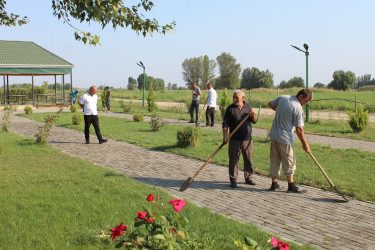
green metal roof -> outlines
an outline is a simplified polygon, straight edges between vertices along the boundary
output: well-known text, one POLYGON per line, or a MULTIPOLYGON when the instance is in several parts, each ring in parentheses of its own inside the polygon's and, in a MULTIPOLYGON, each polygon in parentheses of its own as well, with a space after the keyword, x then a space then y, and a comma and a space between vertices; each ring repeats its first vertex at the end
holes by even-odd
POLYGON ((71 74, 74 65, 33 42, 25 41, 10 41, 0 40, 0 73, 3 74, 71 74))

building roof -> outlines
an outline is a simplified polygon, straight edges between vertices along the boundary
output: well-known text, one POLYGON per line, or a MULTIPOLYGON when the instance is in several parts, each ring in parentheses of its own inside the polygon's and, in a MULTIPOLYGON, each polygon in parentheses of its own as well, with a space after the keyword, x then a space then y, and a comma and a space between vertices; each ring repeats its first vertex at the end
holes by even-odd
POLYGON ((3 74, 22 75, 33 74, 71 74, 74 65, 67 61, 33 42, 25 41, 10 41, 0 40, 0 73, 3 74))

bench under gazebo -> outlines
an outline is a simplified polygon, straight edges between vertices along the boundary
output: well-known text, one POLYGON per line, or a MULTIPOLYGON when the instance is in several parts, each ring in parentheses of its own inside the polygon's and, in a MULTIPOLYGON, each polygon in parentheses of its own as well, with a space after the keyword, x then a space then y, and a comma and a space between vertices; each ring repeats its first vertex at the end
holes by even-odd
POLYGON ((0 40, 0 75, 3 75, 3 94, 1 97, 1 105, 17 104, 32 103, 33 106, 60 105, 69 105, 69 95, 73 88, 72 79, 72 69, 74 65, 33 42, 25 41, 12 41, 0 40), (9 78, 13 76, 31 76, 31 93, 25 94, 11 94, 9 87, 9 78), (49 93, 45 94, 35 93, 34 76, 54 76, 54 93, 49 93), (70 75, 70 91, 65 93, 65 75, 70 75), (57 76, 61 76, 62 91, 61 95, 58 95, 57 90, 57 76))

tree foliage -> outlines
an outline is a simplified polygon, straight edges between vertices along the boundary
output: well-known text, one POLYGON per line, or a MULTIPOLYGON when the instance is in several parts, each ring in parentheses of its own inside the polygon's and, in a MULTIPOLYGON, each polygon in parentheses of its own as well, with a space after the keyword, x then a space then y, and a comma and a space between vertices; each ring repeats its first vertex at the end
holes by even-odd
POLYGON ((210 60, 207 54, 204 56, 196 57, 187 59, 186 58, 182 64, 183 71, 182 72, 183 78, 189 88, 192 83, 196 83, 201 89, 206 89, 207 83, 211 82, 215 78, 214 71, 216 67, 216 63, 215 60, 210 60))
POLYGON ((260 71, 258 68, 255 67, 251 68, 247 68, 243 70, 241 77, 241 88, 251 89, 258 88, 272 88, 273 86, 273 75, 268 69, 265 71, 260 71))
POLYGON ((129 77, 128 79, 128 83, 127 88, 130 90, 135 90, 137 87, 137 80, 132 77, 129 77))
POLYGON ((356 89, 360 88, 364 86, 371 85, 375 85, 375 80, 373 77, 371 80, 371 74, 366 74, 361 76, 360 76, 356 78, 356 81, 354 85, 354 89, 356 89))
MULTIPOLYGON (((147 74, 145 74, 145 88, 148 92, 151 83, 152 85, 153 90, 157 91, 160 90, 164 90, 165 88, 165 84, 163 79, 159 78, 154 78, 151 76, 147 76, 147 74)), ((143 89, 143 81, 144 77, 143 74, 140 74, 137 79, 138 85, 138 89, 143 89)))
POLYGON ((327 87, 330 88, 332 88, 336 90, 344 90, 352 89, 356 80, 355 74, 353 72, 349 71, 346 72, 342 70, 338 70, 333 73, 333 80, 329 83, 327 87))
POLYGON ((302 77, 294 77, 288 80, 289 81, 284 81, 284 80, 280 82, 279 88, 289 88, 298 87, 302 88, 305 87, 304 81, 302 77))
POLYGON ((231 55, 228 53, 224 52, 216 58, 219 68, 220 75, 217 79, 216 77, 216 82, 215 87, 218 89, 222 89, 226 88, 231 89, 236 89, 240 87, 240 81, 239 77, 241 72, 241 65, 236 63, 236 59, 231 55))
MULTIPOLYGON (((53 15, 59 19, 63 19, 63 21, 75 29, 75 39, 81 41, 85 44, 95 45, 100 44, 100 37, 89 32, 85 32, 77 28, 70 23, 72 19, 82 22, 93 23, 98 23, 101 27, 103 29, 110 24, 114 30, 119 27, 122 28, 129 28, 139 34, 146 36, 147 34, 151 35, 155 32, 163 34, 169 33, 175 28, 175 22, 161 26, 156 19, 151 19, 145 18, 143 13, 151 11, 154 6, 153 2, 149 0, 138 0, 133 6, 126 6, 122 0, 87 0, 83 1, 71 0, 52 0, 52 5, 53 15)), ((12 13, 8 14, 5 10, 6 0, 0 0, 0 26, 13 26, 26 24, 29 20, 25 16, 21 20, 19 16, 12 13)))
POLYGON ((322 83, 319 82, 315 83, 316 84, 312 87, 317 88, 325 88, 326 86, 322 83))

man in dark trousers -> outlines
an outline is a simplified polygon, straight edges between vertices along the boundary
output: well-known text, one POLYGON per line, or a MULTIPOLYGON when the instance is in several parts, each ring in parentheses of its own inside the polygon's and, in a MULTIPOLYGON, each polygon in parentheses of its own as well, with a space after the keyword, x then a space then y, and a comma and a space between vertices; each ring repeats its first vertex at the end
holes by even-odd
POLYGON ((273 100, 268 103, 269 107, 276 112, 269 136, 271 138, 270 159, 270 175, 272 179, 272 182, 270 190, 274 191, 280 187, 277 181, 280 170, 280 165, 282 165, 283 170, 288 182, 288 192, 303 193, 307 191, 295 185, 293 177, 296 167, 296 160, 294 146, 294 140, 293 131, 295 131, 301 142, 305 152, 309 152, 310 148, 305 138, 303 129, 304 123, 303 111, 302 106, 306 104, 311 98, 311 93, 308 89, 303 89, 294 96, 284 95, 273 100))
POLYGON ((110 110, 110 102, 111 92, 108 86, 105 88, 106 94, 106 105, 108 112, 112 112, 110 110))
POLYGON ((229 177, 232 188, 236 188, 237 184, 239 161, 240 154, 242 153, 244 164, 244 176, 246 184, 255 185, 253 178, 253 152, 252 129, 251 123, 257 123, 257 118, 250 105, 244 102, 244 92, 240 90, 236 90, 233 95, 233 104, 229 105, 226 110, 222 125, 223 135, 223 141, 228 142, 228 126, 230 134, 250 112, 250 117, 246 120, 231 138, 230 138, 228 151, 229 159, 229 177))
POLYGON ((90 129, 91 123, 93 124, 95 131, 96 134, 100 144, 107 142, 109 140, 103 138, 100 131, 99 125, 99 121, 97 113, 97 102, 98 98, 96 94, 97 92, 97 87, 95 86, 91 86, 88 92, 81 96, 80 102, 80 106, 83 108, 84 112, 85 130, 85 134, 86 144, 90 144, 90 129))
POLYGON ((200 88, 195 84, 197 83, 193 83, 191 84, 192 88, 192 102, 189 111, 191 119, 189 122, 190 123, 194 123, 194 109, 196 112, 196 117, 195 121, 197 124, 198 120, 199 104, 199 102, 201 93, 200 88))

